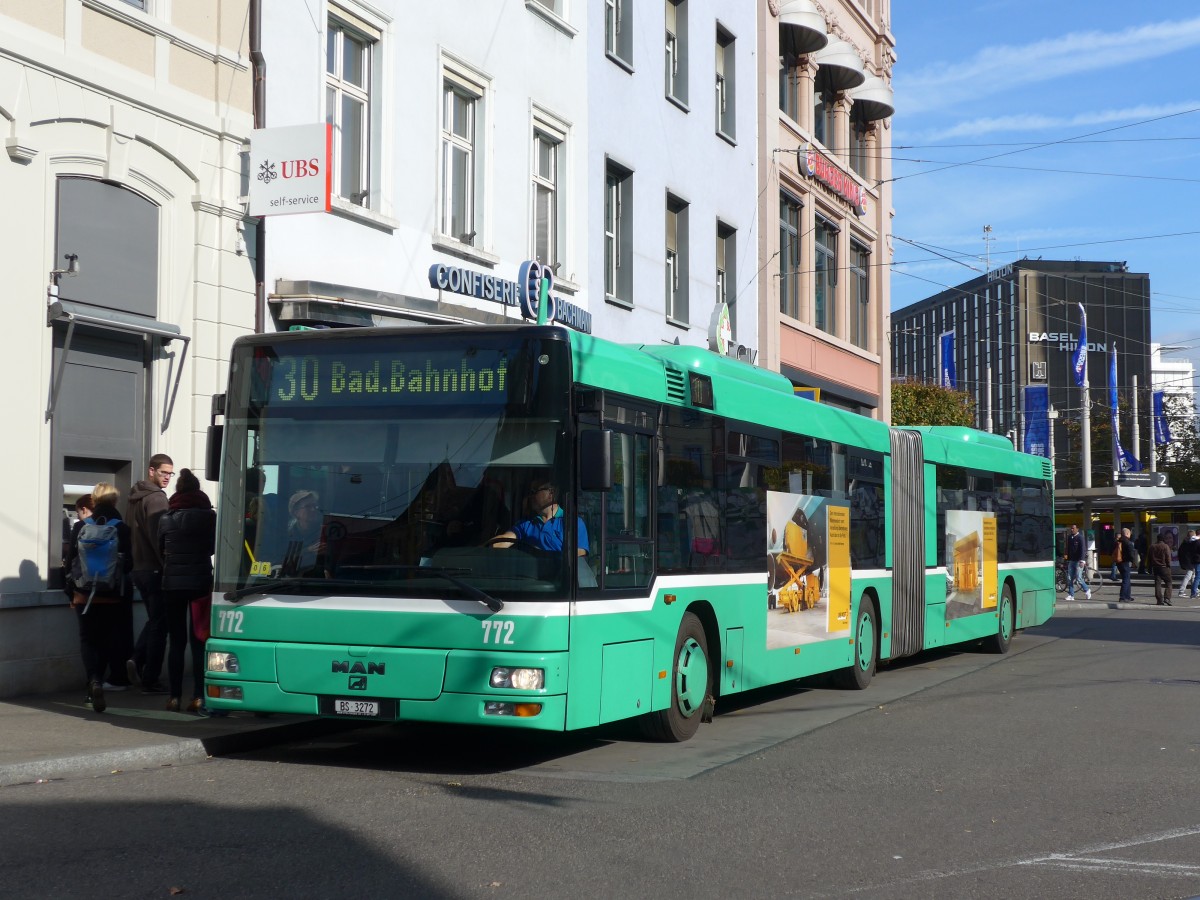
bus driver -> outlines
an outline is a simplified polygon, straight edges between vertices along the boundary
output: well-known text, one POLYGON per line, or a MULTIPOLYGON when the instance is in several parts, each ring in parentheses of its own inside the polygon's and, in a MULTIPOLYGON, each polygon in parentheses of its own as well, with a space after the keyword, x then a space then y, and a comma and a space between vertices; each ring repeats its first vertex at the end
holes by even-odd
MULTIPOLYGON (((544 476, 538 476, 530 481, 527 499, 531 514, 511 529, 498 535, 487 543, 500 548, 508 548, 518 541, 536 548, 549 551, 561 551, 564 542, 563 511, 557 500, 556 486, 544 476)), ((586 526, 582 518, 577 518, 577 556, 586 556, 590 547, 586 526)))

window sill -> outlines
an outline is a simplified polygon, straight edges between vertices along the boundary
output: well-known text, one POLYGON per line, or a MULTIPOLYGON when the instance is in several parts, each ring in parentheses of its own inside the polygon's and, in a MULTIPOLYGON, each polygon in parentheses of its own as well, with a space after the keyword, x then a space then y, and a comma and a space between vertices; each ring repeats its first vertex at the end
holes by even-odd
POLYGON ((331 197, 331 213, 338 216, 391 233, 401 226, 400 222, 368 208, 353 204, 341 197, 331 197))
POLYGON ((458 257, 493 269, 501 260, 500 256, 475 247, 441 234, 433 234, 431 242, 433 249, 442 251, 458 257))
POLYGON ((737 146, 736 138, 720 130, 719 129, 716 133, 718 137, 734 147, 737 146))
POLYGON ((671 326, 687 331, 690 330, 690 324, 686 322, 673 317, 667 314, 666 319, 666 323, 671 326))
POLYGON ((555 290, 572 296, 578 294, 581 289, 581 285, 574 281, 568 279, 555 276, 553 286, 555 290))
POLYGON ((685 113, 690 113, 690 109, 686 102, 672 95, 668 94, 664 96, 669 102, 681 110, 685 113))
POLYGON ((617 66, 630 74, 634 74, 634 68, 631 62, 627 61, 610 51, 606 51, 606 57, 617 66))
POLYGON ((611 305, 627 310, 633 310, 634 306, 633 302, 610 294, 605 294, 605 302, 611 305))
POLYGON ((528 10, 541 18, 553 27, 568 37, 573 38, 578 34, 578 30, 572 26, 555 12, 536 0, 525 0, 525 5, 528 10))

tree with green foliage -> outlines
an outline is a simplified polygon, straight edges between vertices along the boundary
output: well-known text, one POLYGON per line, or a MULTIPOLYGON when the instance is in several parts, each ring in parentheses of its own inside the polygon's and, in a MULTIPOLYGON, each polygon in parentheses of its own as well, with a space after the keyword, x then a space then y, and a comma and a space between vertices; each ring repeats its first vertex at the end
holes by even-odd
POLYGON ((974 427, 976 419, 975 402, 968 393, 943 387, 937 384, 907 381, 893 383, 891 389, 891 408, 892 424, 896 426, 943 425, 974 427))

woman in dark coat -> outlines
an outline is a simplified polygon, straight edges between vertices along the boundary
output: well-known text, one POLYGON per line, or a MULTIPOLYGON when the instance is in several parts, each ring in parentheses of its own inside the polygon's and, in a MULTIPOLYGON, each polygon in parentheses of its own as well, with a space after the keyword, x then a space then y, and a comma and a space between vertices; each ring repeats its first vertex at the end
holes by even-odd
POLYGON ((167 710, 179 711, 181 704, 185 647, 191 645, 194 688, 193 697, 186 709, 191 712, 202 712, 205 662, 203 637, 197 635, 193 622, 192 604, 208 609, 206 601, 210 601, 213 582, 212 556, 215 550, 216 515, 196 476, 186 468, 181 470, 168 510, 160 519, 159 534, 163 560, 162 585, 165 603, 169 644, 168 671, 170 697, 167 710))
POLYGON ((130 529, 120 518, 116 505, 120 498, 119 491, 110 483, 99 483, 93 488, 91 516, 85 521, 98 524, 113 523, 117 530, 118 564, 122 577, 116 591, 93 593, 74 586, 82 580, 79 541, 82 524, 73 530, 67 565, 73 590, 71 604, 77 615, 82 657, 89 685, 86 701, 98 713, 107 709, 103 686, 105 670, 124 671, 126 642, 122 637, 122 630, 129 618, 129 607, 132 602, 132 582, 128 576, 132 567, 132 546, 130 529))

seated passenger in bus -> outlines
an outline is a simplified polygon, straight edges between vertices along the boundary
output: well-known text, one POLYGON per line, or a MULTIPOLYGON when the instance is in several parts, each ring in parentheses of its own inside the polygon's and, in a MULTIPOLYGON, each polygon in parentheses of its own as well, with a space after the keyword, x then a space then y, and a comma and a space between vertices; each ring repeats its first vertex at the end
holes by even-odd
MULTIPOLYGON (((494 547, 507 548, 518 542, 546 551, 561 551, 564 543, 564 512, 558 501, 557 487, 546 476, 538 476, 530 480, 525 501, 531 512, 528 517, 489 541, 494 547)), ((588 554, 590 547, 586 525, 581 517, 577 517, 577 555, 582 557, 588 554)))
POLYGON ((293 493, 288 503, 288 510, 291 520, 288 529, 288 544, 283 563, 283 574, 287 576, 324 577, 324 559, 325 549, 322 540, 322 513, 317 492, 309 490, 300 490, 293 493))

